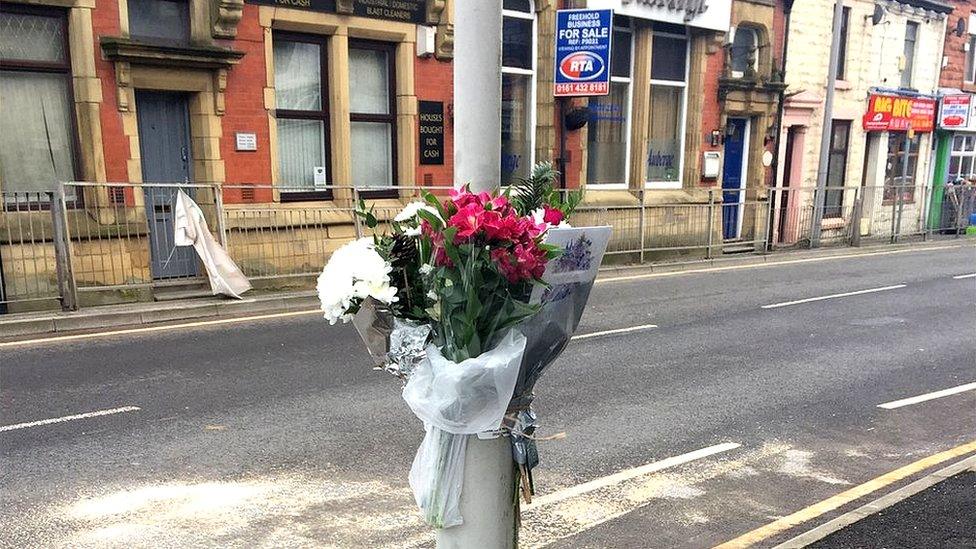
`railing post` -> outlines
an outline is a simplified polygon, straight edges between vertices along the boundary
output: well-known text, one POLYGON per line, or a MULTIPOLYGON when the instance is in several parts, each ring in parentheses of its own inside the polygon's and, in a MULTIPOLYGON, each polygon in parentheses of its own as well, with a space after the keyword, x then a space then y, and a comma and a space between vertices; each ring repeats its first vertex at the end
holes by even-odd
POLYGON ((709 188, 708 191, 709 199, 708 197, 707 222, 707 236, 706 255, 706 259, 712 259, 713 230, 714 228, 714 189, 709 188))
POLYGON ((764 222, 764 228, 765 236, 764 234, 763 253, 768 254, 771 247, 770 243, 773 232, 771 228, 773 220, 773 207, 774 203, 772 190, 767 188, 767 216, 764 222))
POLYGON ((353 186, 352 191, 353 196, 352 215, 354 223, 354 227, 356 238, 358 239, 363 237, 363 232, 362 223, 360 217, 357 213, 361 199, 360 198, 358 186, 353 186))
POLYGON ((860 227, 863 210, 863 194, 860 187, 855 189, 855 196, 851 223, 852 233, 850 245, 854 247, 860 247, 861 243, 861 231, 860 227))
POLYGON ((641 188, 638 193, 639 205, 639 226, 640 236, 639 240, 640 244, 639 261, 643 265, 645 258, 645 240, 646 236, 645 234, 646 230, 645 223, 646 225, 645 214, 645 189, 641 188))
POLYGON ((222 192, 222 186, 218 184, 213 184, 213 190, 215 199, 215 203, 218 231, 219 242, 224 249, 228 251, 228 232, 225 214, 222 192))
POLYGON ((895 195, 891 205, 891 230, 890 243, 895 243, 897 240, 897 226, 896 228, 897 220, 897 203, 899 202, 901 190, 899 186, 893 185, 895 195))
POLYGON ((64 183, 59 183, 56 192, 50 195, 53 235, 53 242, 55 251, 57 280, 63 310, 69 311, 78 310, 77 287, 73 273, 70 235, 67 220, 67 213, 64 183))

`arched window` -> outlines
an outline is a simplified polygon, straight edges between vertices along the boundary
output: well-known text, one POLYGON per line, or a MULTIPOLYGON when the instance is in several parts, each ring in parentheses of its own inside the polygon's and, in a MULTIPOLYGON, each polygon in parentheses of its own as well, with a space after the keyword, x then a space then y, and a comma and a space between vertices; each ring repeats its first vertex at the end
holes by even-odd
POLYGON ((751 72, 755 72, 758 68, 759 33, 756 29, 744 26, 740 26, 733 29, 733 37, 732 42, 729 48, 729 63, 731 75, 736 78, 740 78, 751 72))

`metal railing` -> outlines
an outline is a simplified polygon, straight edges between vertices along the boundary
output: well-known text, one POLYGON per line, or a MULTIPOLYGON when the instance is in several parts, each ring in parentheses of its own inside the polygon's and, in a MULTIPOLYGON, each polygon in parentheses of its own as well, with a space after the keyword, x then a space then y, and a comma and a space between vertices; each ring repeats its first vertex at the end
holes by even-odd
MULTIPOLYGON (((351 240, 371 234, 354 211, 361 202, 374 211, 381 232, 406 201, 417 199, 423 190, 446 195, 446 187, 407 187, 358 189, 348 186, 331 186, 315 190, 329 192, 328 200, 288 201, 289 191, 309 190, 256 185, 70 182, 46 193, 0 192, 0 306, 19 311, 48 306, 57 300, 68 310, 84 303, 154 299, 160 288, 205 282, 205 275, 193 249, 174 246, 172 216, 178 189, 185 191, 201 208, 210 230, 251 280, 266 285, 309 285, 335 249, 351 240)), ((816 245, 858 245, 868 239, 889 241, 963 231, 976 204, 976 186, 959 186, 945 193, 937 224, 926 207, 932 190, 927 187, 829 187, 821 192, 809 187, 731 191, 719 189, 632 190, 592 186, 586 189, 586 198, 569 221, 575 225, 610 225, 614 228, 607 252, 611 261, 644 263, 685 258, 711 258, 732 252, 759 253, 782 248, 811 246, 816 209, 821 207, 822 221, 816 245)))

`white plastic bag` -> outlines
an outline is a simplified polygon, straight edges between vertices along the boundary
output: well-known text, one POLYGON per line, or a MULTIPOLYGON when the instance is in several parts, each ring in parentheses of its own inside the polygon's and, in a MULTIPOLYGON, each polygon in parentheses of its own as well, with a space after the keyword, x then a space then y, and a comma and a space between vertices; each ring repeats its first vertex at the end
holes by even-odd
POLYGON ((427 358, 415 368, 403 390, 403 398, 418 418, 424 421, 426 434, 412 465, 409 480, 417 502, 429 524, 435 527, 444 528, 461 524, 462 518, 458 507, 463 478, 464 455, 468 436, 481 432, 498 429, 513 394, 527 339, 516 330, 510 330, 494 348, 476 357, 457 363, 447 360, 433 344, 427 347, 427 358))

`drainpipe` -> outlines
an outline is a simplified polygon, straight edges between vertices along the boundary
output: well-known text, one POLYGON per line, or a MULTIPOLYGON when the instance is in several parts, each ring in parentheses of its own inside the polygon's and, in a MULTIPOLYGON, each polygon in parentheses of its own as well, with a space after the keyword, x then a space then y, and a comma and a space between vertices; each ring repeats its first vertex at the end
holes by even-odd
MULTIPOLYGON (((784 103, 786 95, 786 72, 789 38, 791 15, 793 0, 784 0, 784 18, 783 45, 780 72, 784 87, 779 93, 776 120, 776 133, 774 143, 774 153, 772 166, 773 180, 774 187, 781 187, 778 177, 778 172, 780 160, 781 142, 783 130, 784 109, 784 103)), ((775 232, 775 215, 770 215, 768 221, 767 242, 772 239, 775 232)), ((768 196, 767 200, 773 200, 773 196, 768 196)), ((771 207, 770 212, 776 211, 771 207)), ((788 175, 784 173, 784 179, 788 175)), ((778 195, 782 197, 782 191, 778 195)))
POLYGON ((832 119, 833 103, 835 92, 836 74, 839 58, 840 29, 842 21, 843 5, 841 0, 835 0, 832 27, 832 37, 828 67, 827 81, 821 135, 819 162, 817 176, 817 185, 814 197, 813 219, 811 223, 810 248, 819 247, 823 213, 823 203, 827 182, 827 175, 829 160, 829 149, 832 130, 832 119))

